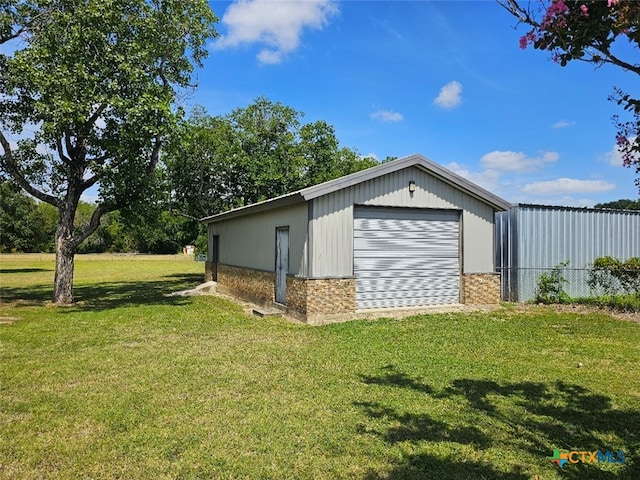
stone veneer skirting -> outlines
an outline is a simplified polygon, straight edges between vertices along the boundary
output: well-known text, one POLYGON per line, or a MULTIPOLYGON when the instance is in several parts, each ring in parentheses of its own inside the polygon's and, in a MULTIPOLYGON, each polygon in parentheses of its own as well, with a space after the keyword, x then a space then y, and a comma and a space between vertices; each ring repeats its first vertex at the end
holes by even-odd
MULTIPOLYGON (((288 314, 306 321, 327 316, 354 313, 356 308, 356 298, 355 278, 333 278, 311 279, 287 276, 286 310, 288 314)), ((217 271, 218 291, 264 306, 273 306, 275 299, 275 273, 221 264, 214 265, 207 262, 205 273, 210 276, 212 272, 217 271)), ((469 305, 477 305, 496 304, 500 302, 500 275, 495 273, 479 274, 466 274, 462 276, 463 303, 469 305)))
POLYGON ((265 272, 247 268, 235 267, 222 264, 217 264, 217 290, 263 306, 271 306, 275 300, 275 272, 265 272))
POLYGON ((501 297, 501 285, 499 273, 475 273, 473 274, 464 274, 462 279, 463 299, 462 303, 469 305, 488 305, 500 303, 501 297))
MULTIPOLYGON (((287 281, 286 304, 287 312, 293 316, 305 319, 309 317, 333 314, 351 313, 355 311, 355 278, 334 278, 310 279, 288 276, 287 281)), ((232 295, 263 306, 273 306, 275 299, 275 273, 262 271, 246 268, 217 264, 218 291, 232 295)), ((205 266, 206 272, 214 271, 213 267, 205 266)))

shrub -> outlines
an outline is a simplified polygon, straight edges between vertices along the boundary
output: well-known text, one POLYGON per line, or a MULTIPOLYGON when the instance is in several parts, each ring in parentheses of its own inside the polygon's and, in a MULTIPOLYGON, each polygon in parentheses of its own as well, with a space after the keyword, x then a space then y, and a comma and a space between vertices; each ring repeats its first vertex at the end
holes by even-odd
POLYGON ((538 277, 536 285, 536 296, 535 301, 538 303, 543 303, 547 304, 554 303, 565 303, 571 299, 564 289, 564 285, 569 283, 568 280, 561 275, 561 270, 569 264, 568 260, 557 265, 549 272, 544 272, 538 277))
POLYGON ((632 257, 623 262, 609 256, 596 258, 589 269, 589 277, 587 282, 592 292, 599 295, 612 296, 621 293, 629 295, 634 294, 640 297, 640 257, 632 257))

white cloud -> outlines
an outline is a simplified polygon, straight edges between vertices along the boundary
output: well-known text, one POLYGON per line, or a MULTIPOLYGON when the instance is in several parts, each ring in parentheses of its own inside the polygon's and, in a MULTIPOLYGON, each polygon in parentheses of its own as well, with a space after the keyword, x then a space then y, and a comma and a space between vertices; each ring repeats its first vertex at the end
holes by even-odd
POLYGON ((552 128, 556 129, 560 129, 569 127, 575 125, 576 121, 569 121, 561 120, 557 122, 553 124, 552 123, 552 128))
POLYGON ((330 0, 294 0, 282 1, 260 0, 236 0, 227 8, 221 21, 228 29, 227 34, 221 37, 213 44, 214 48, 222 49, 247 44, 257 43, 265 46, 256 57, 262 64, 274 64, 282 62, 287 55, 298 48, 303 30, 307 28, 320 30, 327 25, 330 18, 338 12, 337 2, 330 0))
POLYGON ((530 194, 547 195, 556 195, 582 193, 599 193, 614 190, 616 185, 603 180, 583 180, 568 178, 565 177, 549 181, 532 182, 523 187, 523 191, 530 194))
POLYGON ((501 172, 497 171, 498 170, 487 169, 480 172, 472 172, 464 165, 454 162, 452 162, 446 165, 446 168, 480 186, 491 192, 496 193, 500 192, 500 182, 501 172))
POLYGON ((481 165, 487 169, 494 169, 502 171, 506 171, 526 173, 534 172, 542 168, 545 164, 552 163, 558 160, 559 156, 558 152, 544 152, 540 157, 529 157, 522 152, 504 151, 496 151, 498 150, 487 153, 481 157, 481 165))
POLYGON ((375 120, 379 120, 385 122, 397 122, 403 120, 403 115, 398 112, 389 111, 385 110, 379 110, 372 113, 371 118, 375 120))
MULTIPOLYGON (((620 151, 618 146, 614 145, 610 151, 603 155, 606 162, 615 167, 623 167, 623 161, 622 154, 620 151)), ((632 143, 636 141, 636 137, 632 137, 629 139, 632 143)))
POLYGON ((455 80, 450 82, 442 87, 438 96, 434 99, 434 103, 440 107, 446 109, 451 109, 461 104, 462 102, 462 84, 455 80))

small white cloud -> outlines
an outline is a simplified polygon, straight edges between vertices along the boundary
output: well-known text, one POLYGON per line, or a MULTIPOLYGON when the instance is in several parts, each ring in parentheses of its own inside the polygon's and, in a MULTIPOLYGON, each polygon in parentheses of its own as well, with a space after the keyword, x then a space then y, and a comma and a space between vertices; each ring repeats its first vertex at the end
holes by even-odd
POLYGON ((338 12, 337 3, 333 0, 289 0, 285 2, 266 0, 236 0, 226 10, 221 21, 228 28, 228 32, 213 43, 213 47, 220 49, 247 44, 258 43, 266 46, 258 54, 258 60, 264 64, 273 64, 282 62, 286 55, 296 50, 299 46, 302 33, 305 28, 320 30, 328 24, 330 18, 338 12))
POLYGON ((265 64, 277 64, 281 63, 283 59, 283 55, 284 55, 282 51, 263 50, 258 53, 257 57, 260 63, 265 64))
POLYGON ((583 180, 568 178, 567 177, 549 181, 533 182, 528 184, 523 187, 523 191, 530 194, 547 195, 556 195, 582 193, 599 193, 614 190, 616 185, 603 180, 583 180))
POLYGON ((434 99, 434 103, 440 107, 446 109, 451 109, 461 104, 462 102, 462 84, 457 81, 452 81, 447 84, 441 88, 439 95, 434 99))
POLYGON ((569 127, 575 125, 575 121, 569 121, 561 120, 557 122, 553 124, 552 123, 552 128, 556 129, 560 129, 569 127))
POLYGON ((504 151, 494 151, 486 154, 481 157, 481 163, 484 168, 515 172, 528 173, 537 171, 546 164, 556 162, 560 155, 556 152, 544 152, 540 157, 529 157, 522 152, 504 151))
POLYGON ((389 111, 385 110, 379 110, 372 113, 371 118, 375 120, 379 120, 385 122, 397 122, 403 120, 403 115, 398 112, 389 111))

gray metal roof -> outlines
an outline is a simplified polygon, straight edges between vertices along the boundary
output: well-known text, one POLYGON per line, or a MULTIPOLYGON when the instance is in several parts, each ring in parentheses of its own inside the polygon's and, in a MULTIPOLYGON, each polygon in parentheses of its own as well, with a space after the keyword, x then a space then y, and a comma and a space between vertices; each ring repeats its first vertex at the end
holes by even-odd
POLYGON ((446 183, 476 198, 489 205, 498 211, 506 211, 511 206, 508 202, 477 185, 419 154, 414 154, 409 156, 398 159, 364 170, 284 195, 203 218, 200 222, 209 223, 263 211, 309 200, 385 175, 410 167, 418 167, 446 183))

